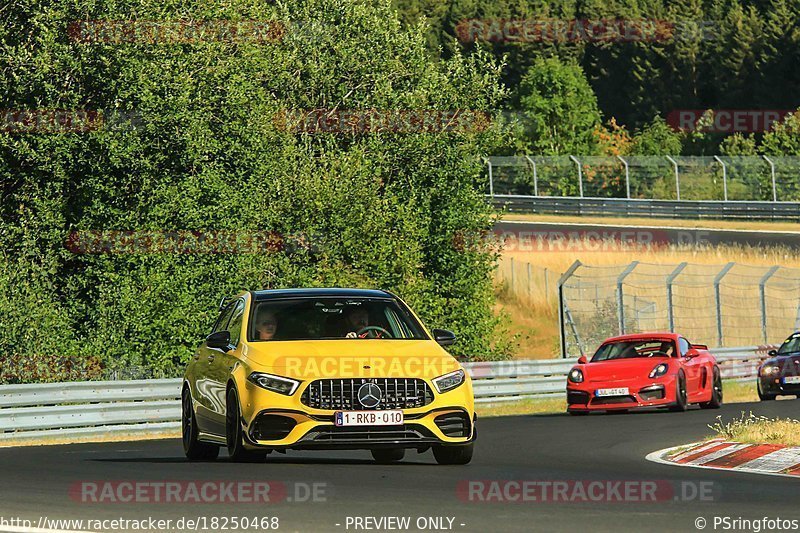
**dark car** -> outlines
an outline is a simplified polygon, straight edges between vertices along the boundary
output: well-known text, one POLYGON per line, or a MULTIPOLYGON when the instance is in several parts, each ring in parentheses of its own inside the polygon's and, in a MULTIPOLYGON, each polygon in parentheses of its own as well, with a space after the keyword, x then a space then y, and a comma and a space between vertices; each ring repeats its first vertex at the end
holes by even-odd
POLYGON ((758 394, 761 401, 773 400, 780 395, 793 395, 800 398, 800 332, 796 332, 787 338, 777 351, 772 349, 769 353, 770 357, 761 364, 758 370, 758 394))

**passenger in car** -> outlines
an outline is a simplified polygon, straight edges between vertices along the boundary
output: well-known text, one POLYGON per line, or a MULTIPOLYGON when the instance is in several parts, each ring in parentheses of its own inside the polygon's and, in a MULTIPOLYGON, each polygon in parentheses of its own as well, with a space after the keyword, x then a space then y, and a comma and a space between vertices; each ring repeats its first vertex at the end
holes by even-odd
POLYGON ((272 340, 275 336, 277 329, 277 319, 275 313, 268 311, 263 311, 258 316, 256 323, 256 334, 258 340, 272 340))

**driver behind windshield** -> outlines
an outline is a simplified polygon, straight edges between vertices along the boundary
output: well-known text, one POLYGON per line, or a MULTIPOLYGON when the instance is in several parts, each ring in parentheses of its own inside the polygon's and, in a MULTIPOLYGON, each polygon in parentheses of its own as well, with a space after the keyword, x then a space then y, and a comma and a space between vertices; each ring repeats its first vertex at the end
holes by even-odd
POLYGON ((355 307, 348 310, 345 319, 345 324, 347 331, 345 338, 365 338, 369 332, 363 332, 359 333, 362 329, 369 326, 369 314, 366 308, 359 307, 355 307))

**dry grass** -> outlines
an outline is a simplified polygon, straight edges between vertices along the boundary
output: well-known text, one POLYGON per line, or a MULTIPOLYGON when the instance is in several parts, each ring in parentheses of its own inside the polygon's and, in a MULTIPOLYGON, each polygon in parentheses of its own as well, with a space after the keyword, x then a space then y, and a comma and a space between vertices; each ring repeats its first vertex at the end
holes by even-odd
POLYGON ((738 403, 746 403, 759 401, 754 380, 743 381, 723 380, 723 394, 724 402, 729 404, 738 403))
POLYGON ((800 446, 800 421, 793 419, 770 419, 766 417, 755 416, 752 412, 747 415, 742 411, 741 417, 730 422, 723 422, 719 416, 717 423, 708 426, 716 433, 711 438, 723 438, 727 440, 744 443, 759 444, 774 444, 790 446, 800 446))
POLYGON ((742 220, 695 220, 673 219, 627 218, 592 216, 570 216, 548 215, 516 214, 504 214, 502 219, 512 221, 519 221, 561 223, 594 224, 665 227, 666 226, 686 228, 758 230, 765 231, 785 231, 796 232, 799 224, 791 222, 777 222, 742 220))
POLYGON ((509 416, 531 414, 545 414, 562 413, 566 412, 566 400, 563 398, 552 398, 548 399, 535 399, 495 404, 486 406, 476 406, 476 411, 479 417, 484 418, 488 417, 509 416))
POLYGON ((680 262, 689 264, 674 283, 675 327, 697 342, 716 345, 715 299, 713 281, 715 275, 730 261, 737 264, 720 285, 727 344, 740 346, 764 343, 757 312, 759 308, 759 280, 774 264, 782 267, 778 274, 772 277, 767 288, 771 334, 781 330, 780 341, 786 331, 792 330, 797 316, 797 299, 800 295, 800 251, 778 247, 759 248, 721 245, 713 247, 676 246, 634 249, 611 247, 601 253, 586 251, 505 251, 499 261, 496 276, 500 304, 511 316, 510 330, 520 333, 518 358, 538 358, 557 353, 553 348, 558 346, 557 313, 557 279, 578 259, 584 264, 570 282, 569 304, 574 316, 600 324, 592 313, 607 314, 615 308, 615 279, 624 266, 636 260, 640 263, 626 281, 625 292, 626 304, 636 308, 639 301, 643 312, 636 314, 637 323, 631 327, 642 331, 666 329, 666 277, 680 262))

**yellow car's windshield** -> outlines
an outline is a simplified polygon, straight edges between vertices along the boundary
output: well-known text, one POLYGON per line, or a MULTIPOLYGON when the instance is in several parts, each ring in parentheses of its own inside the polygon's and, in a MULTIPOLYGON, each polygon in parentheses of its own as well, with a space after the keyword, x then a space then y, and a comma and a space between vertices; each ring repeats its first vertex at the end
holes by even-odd
POLYGON ((327 339, 428 339, 422 327, 409 311, 395 300, 386 298, 294 297, 256 302, 252 310, 249 335, 250 341, 320 340, 327 339))

